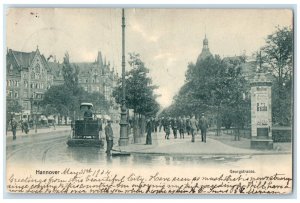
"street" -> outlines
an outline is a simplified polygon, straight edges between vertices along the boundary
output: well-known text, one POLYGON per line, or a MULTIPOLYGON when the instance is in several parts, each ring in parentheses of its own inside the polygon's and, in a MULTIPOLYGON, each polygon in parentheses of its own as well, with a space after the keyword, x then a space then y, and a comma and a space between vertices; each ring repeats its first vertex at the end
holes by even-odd
POLYGON ((114 142, 114 150, 120 150, 130 152, 131 156, 126 156, 107 157, 105 152, 106 146, 102 148, 74 147, 68 147, 66 142, 71 129, 64 128, 51 131, 47 133, 18 137, 14 142, 11 137, 7 137, 6 156, 8 165, 27 163, 58 165, 73 165, 75 164, 93 166, 112 166, 116 167, 121 166, 147 167, 166 166, 182 166, 187 165, 190 167, 203 167, 207 166, 230 167, 239 167, 251 165, 259 163, 264 163, 264 167, 273 166, 280 163, 275 160, 281 160, 279 167, 290 165, 292 161, 289 151, 256 151, 248 149, 243 149, 227 145, 213 138, 212 134, 208 134, 207 143, 202 143, 199 136, 196 136, 196 143, 190 143, 190 135, 183 139, 175 139, 165 140, 163 132, 153 133, 152 137, 153 141, 153 145, 144 145, 144 142, 135 144, 132 143, 125 147, 119 147, 117 143, 118 141, 118 130, 119 126, 115 124, 113 127, 116 135, 114 142))

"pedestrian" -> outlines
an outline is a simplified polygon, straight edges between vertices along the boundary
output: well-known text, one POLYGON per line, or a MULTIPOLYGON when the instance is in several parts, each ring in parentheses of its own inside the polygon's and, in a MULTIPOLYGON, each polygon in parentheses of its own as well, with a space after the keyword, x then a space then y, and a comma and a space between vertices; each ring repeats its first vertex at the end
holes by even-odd
POLYGON ((105 127, 105 132, 107 145, 107 149, 106 152, 109 157, 111 155, 111 151, 113 146, 113 140, 114 136, 113 135, 113 131, 111 125, 111 120, 109 120, 108 119, 107 124, 105 127))
POLYGON ((15 118, 13 117, 11 120, 11 125, 13 136, 13 140, 16 140, 16 132, 18 124, 15 118))
POLYGON ((167 119, 166 117, 166 120, 164 122, 164 127, 166 135, 165 134, 165 139, 169 139, 170 132, 171 120, 169 116, 167 119))
POLYGON ((158 118, 157 122, 158 128, 158 132, 161 132, 161 127, 162 129, 161 122, 161 118, 158 118))
POLYGON ((24 126, 23 119, 21 119, 20 122, 22 133, 24 132, 24 126))
POLYGON ((174 139, 177 139, 177 134, 178 126, 178 122, 175 116, 174 118, 173 118, 171 123, 174 137, 174 139))
POLYGON ((150 119, 152 126, 152 132, 155 132, 155 120, 153 116, 151 119, 150 117, 150 119))
POLYGON ((202 115, 199 121, 199 127, 201 131, 201 134, 202 142, 205 142, 206 144, 206 133, 209 126, 208 123, 208 121, 205 116, 203 112, 202 115))
POLYGON ((186 127, 186 118, 187 117, 183 116, 182 121, 183 121, 183 125, 184 129, 183 128, 185 134, 187 132, 186 127))
POLYGON ((25 134, 28 134, 29 130, 29 125, 27 120, 26 119, 23 123, 23 127, 24 127, 25 134))
POLYGON ((184 139, 184 130, 185 126, 184 128, 185 124, 182 118, 180 117, 179 116, 178 123, 179 133, 180 135, 180 139, 184 139))
POLYGON ((197 129, 197 122, 194 115, 193 115, 191 119, 190 120, 190 129, 192 137, 192 140, 190 141, 195 142, 195 136, 197 129))
POLYGON ((53 125, 54 130, 56 130, 56 128, 55 124, 56 120, 54 119, 52 123, 53 125))
POLYGON ((147 119, 146 124, 146 134, 147 132, 146 141, 146 145, 152 145, 152 139, 151 134, 153 130, 153 120, 149 119, 147 119))
POLYGON ((187 116, 186 121, 186 126, 187 134, 190 135, 191 130, 190 117, 191 116, 187 116))

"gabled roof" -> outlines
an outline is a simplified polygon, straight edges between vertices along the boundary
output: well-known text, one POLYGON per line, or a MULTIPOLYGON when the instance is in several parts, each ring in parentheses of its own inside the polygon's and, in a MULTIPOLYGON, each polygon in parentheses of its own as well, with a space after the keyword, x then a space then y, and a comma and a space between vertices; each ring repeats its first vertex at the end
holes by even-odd
POLYGON ((63 65, 59 63, 55 62, 47 62, 51 73, 54 77, 56 79, 63 79, 62 69, 63 65))
POLYGON ((19 71, 21 68, 18 64, 18 63, 16 59, 11 52, 8 52, 6 56, 6 65, 7 69, 11 67, 11 66, 16 67, 19 71))
POLYGON ((29 67, 31 65, 32 61, 33 60, 35 55, 36 55, 36 50, 35 52, 31 52, 27 53, 28 52, 22 52, 10 50, 9 53, 9 54, 13 54, 12 55, 15 59, 18 65, 18 66, 23 67, 29 67))
MULTIPOLYGON (((31 65, 36 54, 39 53, 38 49, 35 51, 29 52, 25 52, 15 51, 11 49, 10 48, 7 54, 7 65, 13 64, 11 65, 16 66, 20 69, 24 68, 28 68, 31 65)), ((41 62, 45 68, 49 71, 49 67, 47 61, 44 56, 44 55, 39 54, 41 58, 41 62)))

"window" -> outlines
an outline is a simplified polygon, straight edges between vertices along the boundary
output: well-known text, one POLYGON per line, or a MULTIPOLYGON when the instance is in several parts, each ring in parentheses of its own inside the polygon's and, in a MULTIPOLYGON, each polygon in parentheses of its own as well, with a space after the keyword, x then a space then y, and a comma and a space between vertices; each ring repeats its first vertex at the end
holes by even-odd
POLYGON ((13 74, 13 67, 14 66, 10 65, 9 72, 9 74, 13 74))
POLYGON ((38 63, 35 67, 35 71, 38 73, 40 73, 40 65, 38 63))
POLYGON ((9 97, 12 98, 13 96, 13 92, 11 91, 9 91, 9 97))
POLYGON ((36 90, 38 88, 38 84, 36 82, 35 86, 36 90))
POLYGON ((86 78, 86 83, 88 83, 88 80, 86 78))
POLYGON ((7 82, 7 87, 11 86, 10 85, 10 84, 9 80, 5 81, 7 82))
POLYGON ((24 85, 26 89, 28 86, 28 81, 26 80, 24 80, 24 85))
POLYGON ((28 92, 26 91, 24 91, 24 98, 28 98, 28 92))
POLYGON ((35 78, 35 74, 32 70, 31 75, 31 79, 34 79, 35 78))
POLYGON ((18 98, 18 92, 15 92, 14 95, 15 98, 18 98))
POLYGON ((26 102, 23 103, 23 108, 26 109, 28 109, 28 103, 26 102))

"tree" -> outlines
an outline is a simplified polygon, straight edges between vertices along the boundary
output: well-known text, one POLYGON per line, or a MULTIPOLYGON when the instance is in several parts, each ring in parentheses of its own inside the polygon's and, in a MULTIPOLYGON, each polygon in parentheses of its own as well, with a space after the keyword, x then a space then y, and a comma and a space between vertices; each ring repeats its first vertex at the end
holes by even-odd
POLYGON ((69 55, 70 54, 66 53, 64 59, 62 71, 63 69, 63 73, 64 83, 74 94, 77 94, 80 88, 79 85, 78 80, 79 70, 78 66, 74 65, 71 64, 69 60, 69 55))
POLYGON ((94 92, 90 93, 86 92, 85 97, 80 99, 83 101, 87 101, 93 103, 94 107, 94 111, 97 113, 103 112, 108 112, 109 108, 109 104, 107 100, 106 100, 104 95, 99 93, 100 92, 94 92))
POLYGON ((230 126, 232 122, 237 126, 241 126, 237 122, 237 120, 241 121, 241 119, 237 119, 237 116, 242 114, 244 103, 243 93, 246 93, 245 84, 245 80, 241 73, 241 64, 245 62, 245 58, 244 56, 232 58, 226 58, 222 59, 218 56, 210 56, 194 64, 189 62, 186 74, 186 80, 179 92, 173 99, 173 103, 167 111, 174 116, 195 114, 196 116, 203 112, 217 112, 216 118, 218 130, 221 126, 222 117, 226 120, 226 124, 230 126))
MULTIPOLYGON (((149 70, 141 59, 139 54, 130 53, 128 62, 132 70, 126 72, 125 88, 126 90, 126 106, 130 109, 134 109, 133 129, 134 141, 138 142, 142 141, 139 139, 144 133, 144 116, 155 116, 159 109, 160 108, 158 103, 156 100, 157 95, 154 94, 154 90, 159 87, 152 85, 152 79, 148 76, 149 70)), ((118 87, 114 90, 113 94, 115 98, 117 103, 121 104, 122 94, 122 81, 120 78, 118 87)))
MULTIPOLYGON (((157 113, 159 109, 159 105, 156 100, 157 95, 154 94, 154 90, 159 87, 152 85, 152 80, 147 74, 149 73, 149 69, 145 67, 144 63, 141 60, 139 54, 131 53, 129 55, 130 58, 128 62, 132 69, 126 73, 125 87, 126 91, 126 103, 127 107, 134 110, 134 113, 145 115, 153 116, 157 113)), ((122 92, 121 80, 120 78, 118 87, 114 90, 113 94, 116 99, 116 102, 120 104, 121 100, 122 92)))
POLYGON ((6 105, 6 114, 7 122, 12 118, 13 114, 22 112, 22 107, 17 100, 7 100, 6 105))
POLYGON ((270 71, 275 79, 273 84, 272 107, 273 117, 275 121, 282 125, 287 125, 291 123, 291 113, 290 109, 292 109, 292 95, 293 65, 293 31, 291 27, 277 27, 275 32, 267 36, 266 45, 262 49, 262 63, 267 66, 270 71))
POLYGON ((45 92, 44 97, 41 103, 41 105, 45 108, 44 112, 46 115, 59 114, 62 116, 70 116, 70 112, 74 109, 76 105, 78 109, 78 101, 66 85, 59 85, 57 86, 52 86, 45 92))
POLYGON ((80 114, 80 108, 79 110, 80 103, 84 102, 88 102, 93 103, 95 113, 99 113, 99 112, 103 111, 107 112, 109 108, 109 104, 106 100, 103 94, 96 92, 90 93, 78 87, 77 91, 78 95, 76 95, 65 85, 60 85, 56 86, 53 86, 48 89, 43 98, 42 103, 44 107, 44 111, 43 113, 47 116, 55 114, 59 114, 62 116, 67 116, 71 117, 75 111, 76 116, 80 114))
POLYGON ((9 126, 9 124, 15 113, 19 113, 22 112, 22 107, 17 100, 6 100, 6 131, 8 130, 9 126))

